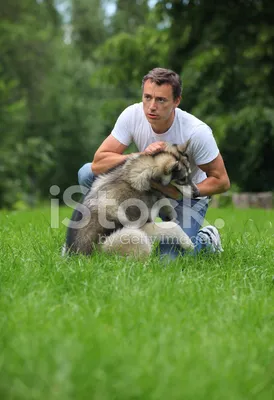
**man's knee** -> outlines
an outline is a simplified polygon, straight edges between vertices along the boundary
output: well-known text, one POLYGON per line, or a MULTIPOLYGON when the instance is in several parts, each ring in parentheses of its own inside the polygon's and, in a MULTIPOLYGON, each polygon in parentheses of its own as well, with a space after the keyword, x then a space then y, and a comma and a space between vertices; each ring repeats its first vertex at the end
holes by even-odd
POLYGON ((180 203, 176 210, 177 212, 177 219, 181 227, 187 235, 191 238, 195 237, 203 224, 208 207, 208 199, 203 199, 197 200, 191 199, 190 202, 191 203, 185 202, 180 203))
POLYGON ((94 179, 94 175, 93 175, 91 167, 91 163, 86 163, 79 169, 78 174, 78 184, 86 187, 90 187, 91 186, 94 179))

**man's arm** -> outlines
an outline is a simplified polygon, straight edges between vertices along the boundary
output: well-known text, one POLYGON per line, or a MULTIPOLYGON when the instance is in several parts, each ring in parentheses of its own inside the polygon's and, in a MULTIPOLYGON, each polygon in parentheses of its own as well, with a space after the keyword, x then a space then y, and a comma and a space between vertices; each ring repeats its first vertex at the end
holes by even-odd
MULTIPOLYGON (((203 165, 199 165, 199 168, 203 170, 207 174, 207 178, 196 186, 200 192, 200 196, 209 196, 215 194, 222 193, 226 191, 230 188, 230 181, 225 168, 223 160, 220 154, 211 162, 203 165)), ((176 188, 172 185, 163 186, 158 183, 153 182, 151 186, 158 190, 166 196, 176 200, 181 200, 183 197, 182 193, 176 188)))
POLYGON ((126 160, 129 155, 121 154, 126 150, 127 146, 123 144, 111 135, 109 135, 104 141, 95 153, 94 158, 92 164, 92 170, 95 175, 98 175, 105 172, 126 160))
POLYGON ((203 181, 197 185, 200 192, 201 196, 210 196, 210 195, 222 193, 226 191, 230 188, 230 182, 222 157, 219 152, 219 155, 212 161, 206 164, 201 165, 197 166, 207 174, 207 178, 203 181))
MULTIPOLYGON (((110 134, 105 140, 95 153, 94 158, 92 164, 92 170, 95 175, 99 175, 120 164, 128 158, 132 153, 126 155, 122 154, 128 146, 124 145, 115 138, 110 134)), ((165 147, 165 142, 154 142, 147 147, 142 153, 145 154, 153 154, 164 149, 165 147)), ((142 154, 140 153, 133 153, 136 154, 142 154)))

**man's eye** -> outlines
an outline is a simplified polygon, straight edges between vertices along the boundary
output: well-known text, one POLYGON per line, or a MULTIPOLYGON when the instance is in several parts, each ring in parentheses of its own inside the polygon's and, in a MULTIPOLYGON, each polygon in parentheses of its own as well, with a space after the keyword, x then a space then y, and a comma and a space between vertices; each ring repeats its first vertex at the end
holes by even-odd
POLYGON ((160 103, 164 103, 165 101, 165 99, 158 99, 159 104, 160 103))

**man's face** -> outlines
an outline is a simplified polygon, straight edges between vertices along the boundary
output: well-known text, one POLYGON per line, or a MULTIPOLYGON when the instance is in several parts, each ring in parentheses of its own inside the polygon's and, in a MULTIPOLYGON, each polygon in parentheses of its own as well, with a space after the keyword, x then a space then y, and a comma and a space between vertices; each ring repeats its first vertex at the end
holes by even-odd
POLYGON ((150 80, 148 80, 144 83, 143 94, 142 99, 144 112, 149 122, 153 125, 165 124, 169 122, 169 120, 173 120, 174 114, 174 109, 179 105, 181 98, 179 97, 175 101, 173 97, 172 86, 168 84, 157 85, 150 80))

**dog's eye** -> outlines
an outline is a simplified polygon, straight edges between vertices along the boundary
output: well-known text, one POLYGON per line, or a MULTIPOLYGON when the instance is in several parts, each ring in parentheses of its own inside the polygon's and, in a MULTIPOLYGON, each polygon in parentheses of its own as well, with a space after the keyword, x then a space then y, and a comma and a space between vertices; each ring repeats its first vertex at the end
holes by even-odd
POLYGON ((180 164, 179 164, 175 166, 173 170, 173 172, 178 172, 182 169, 181 168, 180 164))
POLYGON ((180 182, 183 184, 187 184, 188 183, 188 179, 187 176, 184 176, 184 177, 180 179, 180 182))

